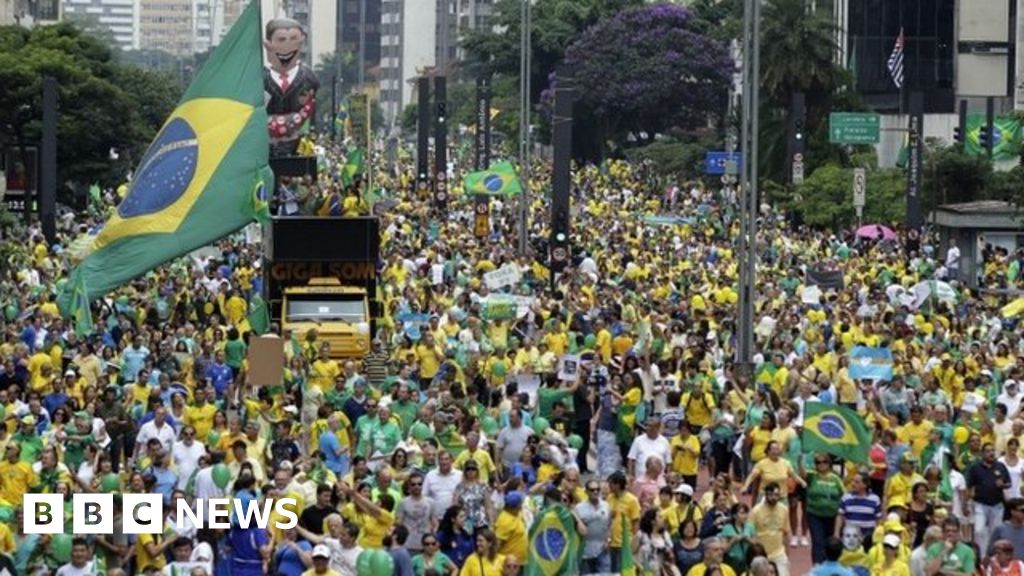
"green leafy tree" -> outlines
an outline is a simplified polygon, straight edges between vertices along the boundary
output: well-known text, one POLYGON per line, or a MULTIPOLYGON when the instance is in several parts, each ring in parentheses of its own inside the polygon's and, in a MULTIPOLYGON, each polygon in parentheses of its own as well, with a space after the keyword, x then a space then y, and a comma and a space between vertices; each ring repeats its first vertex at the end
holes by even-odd
POLYGON ((58 148, 58 182, 81 186, 97 181, 113 183, 121 178, 128 165, 110 162, 110 149, 117 150, 124 162, 138 158, 172 109, 180 94, 180 86, 167 75, 122 65, 115 59, 115 54, 103 40, 84 33, 70 22, 27 30, 17 27, 0 27, 0 80, 6 88, 0 92, 0 144, 25 149, 39 141, 41 128, 41 87, 44 76, 52 76, 57 80, 59 89, 58 148))
MULTIPOLYGON (((853 169, 830 163, 817 168, 796 190, 787 200, 788 208, 799 211, 805 223, 813 227, 825 228, 848 227, 856 225, 856 214, 852 198, 853 169)), ((867 223, 891 223, 904 221, 906 204, 905 198, 906 178, 902 170, 895 169, 869 170, 866 179, 866 199, 862 222, 867 223)))

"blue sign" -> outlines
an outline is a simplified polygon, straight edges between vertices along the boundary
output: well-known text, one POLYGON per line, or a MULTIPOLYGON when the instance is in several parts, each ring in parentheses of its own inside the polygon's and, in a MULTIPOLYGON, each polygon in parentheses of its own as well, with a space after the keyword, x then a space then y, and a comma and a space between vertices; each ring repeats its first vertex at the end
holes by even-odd
POLYGON ((742 169, 742 156, 740 152, 733 152, 730 159, 730 154, 725 151, 712 151, 707 153, 705 163, 705 172, 710 175, 722 175, 726 174, 726 162, 731 159, 736 162, 737 176, 742 169))

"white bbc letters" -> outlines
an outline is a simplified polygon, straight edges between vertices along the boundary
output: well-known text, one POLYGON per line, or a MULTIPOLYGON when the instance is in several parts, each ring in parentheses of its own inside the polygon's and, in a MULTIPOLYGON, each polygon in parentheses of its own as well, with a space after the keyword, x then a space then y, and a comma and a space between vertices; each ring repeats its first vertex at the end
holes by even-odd
POLYGON ((64 534, 64 509, 63 496, 59 494, 25 494, 23 501, 23 530, 25 534, 64 534))
POLYGON ((73 495, 72 506, 73 534, 78 535, 100 535, 113 533, 114 527, 114 501, 113 494, 104 494, 85 493, 73 495))
POLYGON ((163 498, 161 494, 130 494, 126 493, 122 495, 123 511, 123 533, 128 534, 162 534, 164 530, 163 498))

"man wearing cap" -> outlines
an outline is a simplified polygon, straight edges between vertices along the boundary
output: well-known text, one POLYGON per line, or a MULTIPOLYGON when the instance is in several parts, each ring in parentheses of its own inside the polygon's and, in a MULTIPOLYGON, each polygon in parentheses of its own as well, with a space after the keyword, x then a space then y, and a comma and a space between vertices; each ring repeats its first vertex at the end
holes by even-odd
POLYGON ((980 550, 988 550, 990 533, 1002 522, 1004 510, 1004 491, 1010 487, 1010 477, 1006 465, 997 461, 993 443, 985 443, 982 447, 982 459, 968 469, 965 477, 969 499, 973 506, 974 539, 980 550))
POLYGON ((330 549, 325 545, 321 544, 314 547, 311 554, 313 567, 302 574, 302 576, 341 576, 339 573, 330 568, 330 560, 331 556, 330 549))
POLYGON ((24 462, 31 464, 37 462, 43 450, 43 444, 41 439, 38 434, 36 418, 32 414, 28 414, 21 417, 19 426, 16 432, 12 435, 11 442, 18 444, 21 450, 20 459, 24 462))
POLYGON ((504 506, 497 516, 494 529, 498 542, 498 553, 505 556, 514 555, 517 559, 526 560, 528 552, 528 545, 527 528, 521 514, 522 506, 526 496, 520 491, 511 491, 504 496, 504 506))
POLYGON ((913 453, 908 451, 900 458, 899 471, 888 479, 884 491, 884 504, 883 509, 887 510, 894 506, 906 507, 912 499, 912 489, 915 484, 925 481, 923 477, 916 472, 917 458, 913 453))
POLYGON ((66 435, 65 444, 64 462, 72 471, 76 471, 84 459, 86 446, 95 442, 95 438, 92 434, 92 416, 87 412, 83 410, 75 413, 72 422, 65 426, 64 431, 66 435))

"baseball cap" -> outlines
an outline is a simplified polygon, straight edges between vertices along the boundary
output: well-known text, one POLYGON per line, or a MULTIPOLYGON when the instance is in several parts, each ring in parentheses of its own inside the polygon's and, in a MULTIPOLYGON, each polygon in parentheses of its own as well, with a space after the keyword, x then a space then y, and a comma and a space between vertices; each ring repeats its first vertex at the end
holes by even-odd
POLYGON ((322 544, 314 547, 312 554, 312 558, 325 558, 329 559, 331 555, 328 547, 322 544))
POLYGON ((677 487, 674 491, 674 493, 679 494, 683 494, 692 497, 694 493, 693 489, 690 485, 683 483, 677 487))
POLYGON ((895 534, 887 534, 883 539, 883 544, 886 546, 897 548, 901 545, 901 540, 899 536, 895 534))
POLYGON ((523 503, 524 499, 524 494, 519 491, 513 491, 506 494, 504 499, 505 507, 516 508, 520 507, 523 503))
POLYGON ((68 369, 64 374, 65 377, 71 376, 72 377, 76 376, 76 374, 74 370, 68 369))

